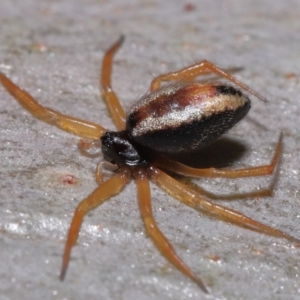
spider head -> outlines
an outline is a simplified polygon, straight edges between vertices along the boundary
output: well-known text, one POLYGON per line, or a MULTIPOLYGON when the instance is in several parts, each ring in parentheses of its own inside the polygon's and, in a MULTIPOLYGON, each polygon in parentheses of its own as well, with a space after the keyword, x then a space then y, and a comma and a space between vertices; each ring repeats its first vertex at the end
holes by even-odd
POLYGON ((132 166, 144 166, 148 164, 151 160, 151 155, 146 151, 142 149, 136 145, 127 131, 113 132, 108 131, 100 138, 102 145, 102 151, 104 159, 111 163, 115 164, 119 166, 125 165, 132 166))

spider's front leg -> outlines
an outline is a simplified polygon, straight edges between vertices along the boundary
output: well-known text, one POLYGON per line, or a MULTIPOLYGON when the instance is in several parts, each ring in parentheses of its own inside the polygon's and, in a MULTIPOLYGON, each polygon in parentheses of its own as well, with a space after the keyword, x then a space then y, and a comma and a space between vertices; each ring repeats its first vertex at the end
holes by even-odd
POLYGON ((103 127, 97 124, 62 114, 56 111, 49 108, 44 107, 37 102, 29 93, 23 90, 16 85, 8 78, 4 74, 0 72, 0 81, 6 89, 21 105, 37 118, 41 119, 43 121, 56 126, 66 131, 83 137, 92 139, 96 140, 100 138, 106 131, 103 127))
POLYGON ((158 76, 152 80, 150 86, 150 90, 153 91, 159 88, 164 81, 193 81, 197 77, 203 75, 211 74, 215 74, 228 80, 234 83, 243 89, 247 91, 263 101, 268 101, 262 96, 253 90, 249 87, 238 80, 233 76, 229 73, 219 68, 215 65, 207 60, 204 60, 174 72, 172 72, 158 76))
POLYGON ((109 111, 116 126, 120 130, 124 130, 125 126, 125 122, 126 116, 124 109, 120 103, 116 94, 113 90, 111 84, 112 62, 115 54, 122 44, 124 40, 124 36, 121 36, 120 39, 107 50, 103 59, 102 67, 102 71, 100 79, 100 85, 102 89, 102 95, 108 107, 109 111))

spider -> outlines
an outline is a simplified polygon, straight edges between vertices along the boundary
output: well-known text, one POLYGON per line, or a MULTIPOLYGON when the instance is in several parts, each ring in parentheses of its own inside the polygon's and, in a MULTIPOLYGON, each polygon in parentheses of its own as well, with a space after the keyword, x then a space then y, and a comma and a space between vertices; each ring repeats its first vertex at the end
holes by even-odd
POLYGON ((271 163, 267 165, 237 169, 223 169, 209 168, 201 169, 190 167, 170 158, 174 153, 180 157, 195 153, 224 134, 246 115, 250 108, 250 99, 235 87, 218 81, 198 82, 196 78, 202 75, 213 74, 226 79, 242 89, 264 101, 263 97, 235 78, 228 72, 220 69, 211 62, 204 60, 177 71, 161 75, 153 79, 150 85, 150 91, 132 106, 126 114, 111 86, 111 78, 113 57, 123 42, 123 36, 107 50, 103 59, 100 83, 104 100, 118 131, 110 131, 97 124, 62 114, 54 110, 42 106, 28 93, 20 88, 0 72, 0 81, 10 94, 25 108, 36 117, 69 132, 94 141, 101 141, 101 149, 105 160, 116 167, 115 174, 103 182, 101 168, 96 168, 96 179, 99 185, 88 197, 80 202, 75 210, 68 234, 62 261, 60 280, 64 279, 73 247, 77 239, 84 216, 90 211, 121 191, 131 178, 135 179, 140 212, 147 232, 162 255, 180 271, 191 279, 207 294, 208 290, 202 281, 179 257, 168 240, 158 227, 152 212, 149 180, 151 180, 168 193, 186 205, 203 210, 232 222, 275 236, 284 238, 300 244, 299 240, 279 230, 253 220, 239 212, 212 202, 199 194, 194 188, 173 178, 169 172, 192 177, 210 177, 236 178, 252 176, 263 176, 272 174, 278 162, 282 147, 282 136, 281 134, 271 163))

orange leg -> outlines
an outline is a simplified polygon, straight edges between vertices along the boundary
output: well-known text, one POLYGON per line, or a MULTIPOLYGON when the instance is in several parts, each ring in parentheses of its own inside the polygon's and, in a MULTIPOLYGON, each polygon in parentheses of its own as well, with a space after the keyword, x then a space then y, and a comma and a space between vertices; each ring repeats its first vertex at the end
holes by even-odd
POLYGON ((17 86, 9 79, 2 73, 0 73, 0 80, 2 84, 13 97, 26 109, 36 117, 48 123, 56 126, 64 130, 83 137, 97 140, 107 131, 103 127, 97 124, 68 116, 55 111, 49 108, 44 107, 39 104, 31 95, 17 86))
POLYGON ((185 204, 194 208, 201 208, 217 216, 225 218, 228 220, 248 227, 274 236, 284 238, 289 240, 293 242, 300 243, 300 240, 289 235, 279 230, 263 224, 251 219, 239 212, 217 204, 211 202, 203 197, 200 197, 196 191, 181 183, 160 170, 150 166, 149 171, 152 180, 171 195, 179 200, 185 204))
POLYGON ((275 153, 272 160, 270 164, 256 167, 250 167, 242 169, 218 169, 214 168, 200 169, 190 167, 177 162, 168 160, 164 158, 158 161, 157 164, 159 166, 165 168, 170 171, 183 175, 194 177, 203 177, 214 178, 218 177, 227 178, 236 178, 256 176, 260 176, 269 175, 273 173, 276 166, 280 157, 281 152, 282 148, 282 134, 281 134, 277 145, 275 153))
POLYGON ((95 174, 96 182, 100 185, 104 182, 103 175, 103 168, 110 171, 115 172, 117 171, 119 167, 118 166, 108 162, 104 160, 99 162, 98 163, 95 170, 95 174))
POLYGON ((95 170, 95 174, 96 182, 99 184, 97 185, 102 185, 104 181, 103 178, 103 173, 102 171, 104 162, 103 161, 99 161, 101 162, 98 162, 95 170))
POLYGON ((63 280, 66 272, 69 261, 71 250, 75 243, 78 237, 79 232, 84 216, 91 210, 97 207, 105 201, 114 195, 119 193, 127 183, 131 177, 131 171, 128 167, 124 167, 120 169, 117 175, 116 175, 105 182, 100 186, 94 190, 94 192, 87 197, 87 198, 80 202, 76 209, 69 229, 67 241, 65 247, 62 264, 60 279, 63 280))
POLYGON ((104 99, 107 104, 109 111, 116 126, 120 130, 125 130, 125 121, 126 115, 124 110, 119 101, 117 96, 113 90, 112 91, 111 83, 112 63, 113 57, 122 44, 125 36, 121 36, 119 40, 108 49, 103 59, 101 80, 100 84, 102 88, 102 94, 104 99))
POLYGON ((81 138, 78 143, 78 148, 80 151, 82 155, 90 157, 99 157, 101 154, 101 143, 100 139, 95 140, 91 140, 83 139, 81 138), (92 152, 91 150, 92 148, 92 152))
POLYGON ((147 232, 153 241, 156 246, 166 259, 172 263, 176 268, 196 282, 203 291, 207 293, 208 292, 201 280, 197 278, 195 274, 185 265, 175 252, 172 246, 167 239, 160 230, 157 225, 152 212, 151 200, 149 182, 146 173, 143 169, 135 169, 134 174, 137 186, 138 194, 139 205, 141 214, 144 221, 147 232))
MULTIPOLYGON (((81 153, 86 156, 91 157, 98 157, 101 153, 101 141, 99 140, 95 140, 91 141, 91 140, 80 139, 78 145, 78 147, 81 153), (97 148, 98 151, 95 153, 91 153, 87 151, 91 149, 92 148, 97 148)), ((102 171, 105 161, 103 161, 103 157, 101 156, 100 160, 97 164, 96 168, 95 169, 95 177, 96 181, 99 185, 103 184, 104 180, 103 179, 103 173, 102 171)))
POLYGON ((201 75, 206 75, 212 73, 224 78, 234 83, 243 89, 247 91, 263 101, 268 101, 262 96, 253 90, 249 87, 238 80, 229 73, 225 71, 220 69, 212 63, 206 60, 203 60, 192 65, 177 71, 161 75, 153 79, 150 86, 150 90, 153 91, 160 88, 162 81, 192 81, 197 77, 201 75))

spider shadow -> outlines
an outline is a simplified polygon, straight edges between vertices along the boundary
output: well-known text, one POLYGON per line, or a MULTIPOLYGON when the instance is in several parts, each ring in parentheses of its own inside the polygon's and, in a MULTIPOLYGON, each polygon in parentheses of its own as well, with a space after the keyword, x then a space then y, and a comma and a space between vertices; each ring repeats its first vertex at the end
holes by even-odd
POLYGON ((244 155, 247 150, 246 146, 240 142, 238 140, 226 137, 223 137, 218 140, 200 150, 195 153, 192 153, 185 157, 174 155, 170 158, 191 167, 198 168, 208 168, 212 167, 217 168, 222 168, 230 166, 233 162, 237 161, 244 155))
MULTIPOLYGON (((228 168, 233 163, 243 157, 248 150, 246 145, 235 139, 224 137, 217 141, 199 151, 199 152, 192 154, 187 157, 178 157, 174 156, 171 158, 194 168, 208 168, 212 167, 217 168, 228 168)), ((202 188, 197 184, 193 183, 190 178, 174 174, 178 180, 184 182, 199 193, 201 195, 213 200, 219 200, 234 201, 246 199, 257 199, 266 197, 270 197, 273 195, 273 191, 278 179, 278 172, 275 171, 269 184, 264 188, 256 189, 253 191, 230 194, 216 194, 202 188)), ((226 180, 236 180, 234 179, 223 179, 226 180)))

